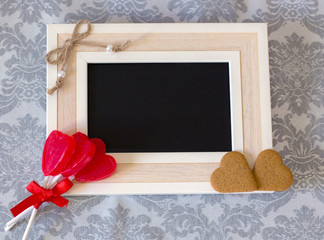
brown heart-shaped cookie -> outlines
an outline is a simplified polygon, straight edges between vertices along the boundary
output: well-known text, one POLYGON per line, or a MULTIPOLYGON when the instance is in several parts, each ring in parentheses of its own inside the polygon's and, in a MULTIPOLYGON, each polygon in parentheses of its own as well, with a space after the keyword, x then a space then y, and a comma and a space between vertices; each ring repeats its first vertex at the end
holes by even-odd
POLYGON ((288 189, 292 185, 293 181, 293 175, 289 168, 283 164, 283 161, 279 153, 273 150, 269 149, 265 150, 259 154, 255 163, 253 171, 253 174, 259 190, 264 191, 283 191, 288 189))
POLYGON ((251 170, 245 158, 241 153, 233 151, 225 154, 220 163, 220 167, 213 172, 211 176, 211 184, 213 188, 217 191, 222 193, 241 192, 247 192, 256 190, 257 186, 255 181, 251 170))

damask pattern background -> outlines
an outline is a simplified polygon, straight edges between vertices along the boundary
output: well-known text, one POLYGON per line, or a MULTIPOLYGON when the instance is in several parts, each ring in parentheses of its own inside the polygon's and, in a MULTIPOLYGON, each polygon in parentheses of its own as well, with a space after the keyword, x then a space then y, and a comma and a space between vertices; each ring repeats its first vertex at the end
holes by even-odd
POLYGON ((7 234, 2 227, 12 218, 9 209, 21 200, 29 195, 24 187, 33 179, 41 182, 42 176, 40 160, 45 139, 46 73, 45 55, 46 51, 46 23, 74 23, 82 18, 95 22, 268 22, 273 134, 274 147, 282 156, 286 165, 292 170, 295 178, 292 188, 288 191, 261 195, 188 195, 150 196, 105 196, 71 197, 69 207, 62 209, 46 203, 40 210, 29 239, 203 239, 323 239, 324 231, 324 2, 319 0, 170 0, 163 1, 152 0, 56 0, 42 1, 0 0, 0 201, 0 239, 21 239, 27 222, 23 221, 7 234))

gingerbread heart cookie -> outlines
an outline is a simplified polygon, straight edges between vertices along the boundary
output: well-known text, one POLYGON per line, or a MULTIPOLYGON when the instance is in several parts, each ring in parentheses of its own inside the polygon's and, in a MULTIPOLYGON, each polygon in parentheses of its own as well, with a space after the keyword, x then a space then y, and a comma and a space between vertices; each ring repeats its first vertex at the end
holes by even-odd
POLYGON ((233 151, 225 154, 220 163, 220 167, 213 172, 211 176, 211 184, 213 188, 217 191, 222 193, 241 192, 246 192, 253 191, 257 189, 257 185, 255 181, 251 170, 245 158, 241 153, 233 151))
POLYGON ((293 181, 293 175, 289 168, 283 164, 283 161, 279 153, 273 150, 269 149, 265 150, 259 154, 255 163, 253 171, 253 174, 258 187, 258 190, 263 191, 283 191, 288 189, 292 185, 293 181))

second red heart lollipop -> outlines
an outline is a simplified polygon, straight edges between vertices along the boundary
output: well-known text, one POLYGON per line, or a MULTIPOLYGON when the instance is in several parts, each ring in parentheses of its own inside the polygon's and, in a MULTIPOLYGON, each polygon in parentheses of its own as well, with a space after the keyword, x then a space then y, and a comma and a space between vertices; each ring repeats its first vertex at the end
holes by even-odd
POLYGON ((87 135, 84 134, 80 132, 75 133, 71 136, 75 139, 76 143, 76 147, 71 159, 68 163, 63 172, 61 173, 63 177, 67 177, 75 175, 78 172, 86 166, 92 159, 96 151, 96 149, 95 144, 90 141, 87 135))
POLYGON ((94 156, 90 162, 80 171, 75 175, 75 179, 79 182, 87 182, 98 181, 106 178, 110 176, 115 172, 117 165, 115 159, 111 156, 105 154, 106 152, 106 148, 105 144, 102 140, 97 138, 94 138, 90 140, 94 144, 96 148, 96 152, 94 156))

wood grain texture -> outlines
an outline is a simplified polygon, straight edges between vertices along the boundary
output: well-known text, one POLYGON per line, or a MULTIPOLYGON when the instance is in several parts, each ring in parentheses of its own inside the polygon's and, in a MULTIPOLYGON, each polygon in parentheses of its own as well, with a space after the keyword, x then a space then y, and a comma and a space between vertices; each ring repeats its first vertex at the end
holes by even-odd
MULTIPOLYGON (((126 49, 126 51, 234 51, 240 51, 241 61, 242 87, 243 119, 244 153, 251 168, 253 167, 256 158, 258 154, 262 149, 261 121, 260 108, 258 61, 258 41, 257 34, 249 33, 245 34, 229 33, 156 33, 149 34, 127 33, 121 34, 91 34, 86 41, 92 41, 103 44, 121 42, 128 39, 133 41, 133 44, 126 49)), ((190 181, 197 182, 209 182, 210 174, 219 166, 215 163, 190 163, 186 164, 119 164, 117 173, 112 177, 103 182, 119 182, 123 183, 130 182, 186 182, 190 181)), ((58 90, 58 129, 72 135, 76 130, 76 88, 75 53, 71 59, 67 71, 67 76, 64 83, 64 87, 58 90)), ((83 51, 88 52, 101 51, 105 49, 95 47, 77 46, 74 52, 83 51)), ((71 37, 71 34, 58 34, 58 42, 60 45, 67 39, 71 37)))
MULTIPOLYGON (((70 135, 76 132, 76 74, 76 52, 73 53, 68 63, 68 67, 66 71, 66 76, 64 80, 63 86, 57 91, 58 97, 57 96, 58 102, 58 116, 57 114, 58 122, 58 130, 70 135)), ((64 38, 58 37, 59 46, 63 45, 65 40, 64 38)), ((58 72, 63 67, 60 65, 58 67, 58 72)))
POLYGON ((209 182, 210 176, 215 169, 219 167, 219 163, 169 163, 165 164, 159 163, 143 164, 131 164, 119 163, 116 172, 110 177, 101 181, 101 182, 118 183, 124 183, 129 182, 136 183, 165 182, 209 182))

